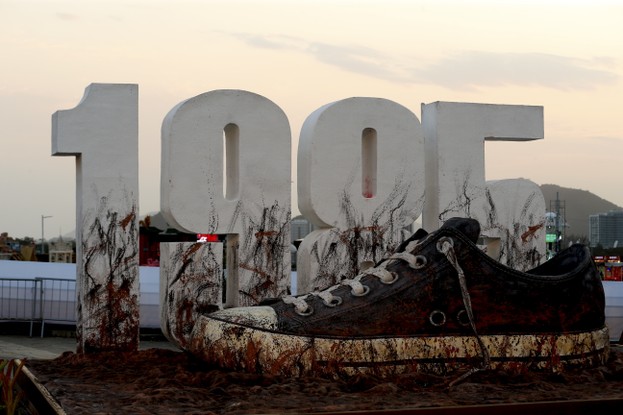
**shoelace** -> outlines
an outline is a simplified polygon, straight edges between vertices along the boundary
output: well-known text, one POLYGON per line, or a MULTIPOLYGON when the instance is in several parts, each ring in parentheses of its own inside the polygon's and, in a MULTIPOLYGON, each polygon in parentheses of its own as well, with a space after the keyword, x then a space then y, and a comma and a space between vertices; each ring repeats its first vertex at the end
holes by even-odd
POLYGON ((474 319, 470 296, 468 291, 464 272, 460 266, 454 250, 454 244, 452 239, 446 237, 440 239, 437 243, 437 249, 444 254, 450 263, 455 269, 457 273, 464 305, 468 318, 470 326, 478 343, 483 361, 481 368, 473 368, 456 379, 449 384, 450 387, 460 382, 469 376, 481 370, 486 370, 490 365, 490 355, 481 338, 477 331, 474 319))
MULTIPOLYGON (((297 313, 303 316, 310 315, 315 311, 305 300, 311 296, 316 296, 322 299, 325 305, 329 307, 336 307, 342 303, 342 299, 338 296, 333 295, 332 291, 343 285, 351 286, 351 295, 356 296, 363 296, 369 293, 369 287, 361 283, 363 276, 372 275, 378 278, 385 284, 393 284, 398 278, 397 274, 386 269, 388 265, 397 260, 405 261, 412 269, 419 269, 425 266, 427 261, 425 256, 410 254, 424 240, 416 240, 409 243, 403 252, 393 254, 388 259, 377 266, 361 273, 353 279, 345 279, 340 283, 320 292, 316 291, 299 297, 287 296, 281 299, 287 304, 293 304, 297 313)), ((458 261, 454 248, 454 241, 448 237, 441 237, 436 244, 437 250, 445 256, 457 273, 463 302, 470 326, 478 343, 482 359, 482 366, 478 368, 473 368, 449 384, 450 387, 460 382, 474 373, 486 369, 490 366, 490 355, 477 331, 473 314, 471 299, 467 286, 465 275, 458 261)))
POLYGON ((412 269, 419 269, 425 266, 427 262, 426 257, 419 255, 414 255, 409 252, 414 250, 423 240, 416 240, 409 243, 403 252, 394 253, 388 259, 377 266, 369 269, 359 274, 353 279, 344 279, 338 284, 330 287, 322 291, 315 291, 302 296, 286 296, 281 299, 284 303, 294 305, 296 313, 302 316, 306 316, 311 315, 314 311, 312 307, 307 303, 306 299, 315 296, 321 298, 326 306, 333 307, 340 305, 343 300, 338 296, 333 295, 332 291, 344 285, 351 287, 351 295, 356 296, 364 296, 368 294, 370 290, 368 286, 361 283, 361 279, 365 276, 370 275, 377 277, 384 284, 393 284, 398 278, 397 274, 386 269, 393 261, 400 260, 405 261, 412 269))

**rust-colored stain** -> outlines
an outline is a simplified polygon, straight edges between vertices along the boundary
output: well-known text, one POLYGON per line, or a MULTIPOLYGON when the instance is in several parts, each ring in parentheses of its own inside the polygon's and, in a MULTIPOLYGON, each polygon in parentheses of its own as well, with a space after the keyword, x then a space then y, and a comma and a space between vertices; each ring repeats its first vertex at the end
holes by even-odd
POLYGON ((239 293, 239 305, 245 306, 258 304, 261 300, 271 297, 277 297, 287 294, 290 276, 289 258, 290 252, 290 213, 289 205, 282 206, 275 200, 272 205, 264 206, 258 214, 245 211, 242 206, 235 219, 241 221, 246 232, 241 235, 238 248, 239 268, 240 272, 239 293))
POLYGON ((184 252, 182 259, 183 263, 188 263, 191 257, 201 248, 201 244, 199 243, 194 243, 196 244, 192 244, 188 250, 184 252))
POLYGON ((319 376, 333 378, 346 378, 363 374, 367 374, 383 378, 411 372, 432 373, 440 375, 459 374, 475 369, 503 370, 518 373, 530 370, 546 370, 556 373, 570 366, 588 367, 604 363, 608 355, 608 334, 605 328, 593 331, 561 334, 507 335, 501 334, 482 336, 482 347, 486 348, 491 359, 484 360, 483 350, 474 336, 429 336, 413 337, 336 339, 300 336, 257 330, 244 326, 234 326, 204 317, 197 321, 189 351, 206 361, 229 369, 261 374, 292 376, 319 376))
POLYGON ((513 223, 511 229, 501 225, 498 215, 498 209, 488 188, 485 193, 487 204, 485 208, 487 218, 486 222, 481 224, 484 235, 488 230, 495 229, 501 232, 501 242, 499 257, 494 259, 510 267, 521 271, 525 271, 533 268, 539 265, 544 258, 543 254, 539 251, 535 236, 536 232, 545 224, 542 222, 542 213, 538 209, 534 209, 535 200, 537 200, 537 193, 532 193, 525 201, 513 219, 513 223), (529 223, 538 223, 536 225, 525 226, 529 223))
POLYGON ((260 232, 256 232, 255 235, 256 238, 259 239, 266 237, 273 237, 278 236, 278 231, 262 231, 260 232))
POLYGON ((528 230, 524 232, 521 236, 521 240, 525 243, 526 242, 533 237, 534 237, 535 233, 544 226, 544 223, 539 223, 541 224, 530 226, 528 226, 528 230))
POLYGON ((258 356, 260 351, 260 349, 256 347, 255 343, 251 340, 247 345, 245 357, 246 366, 251 370, 257 370, 259 366, 259 360, 258 356))
POLYGON ((352 279, 361 272, 361 265, 364 261, 376 263, 399 246, 403 239, 400 231, 403 226, 405 213, 405 205, 411 182, 398 178, 391 191, 364 223, 361 213, 353 202, 348 184, 339 196, 340 211, 340 222, 345 223, 344 228, 331 228, 325 240, 315 242, 310 249, 311 261, 313 268, 310 272, 309 292, 339 283, 342 279, 352 279))
POLYGON ((132 205, 129 212, 119 221, 119 212, 108 209, 108 198, 101 198, 97 211, 93 217, 86 216, 87 223, 83 226, 82 247, 82 269, 83 287, 78 296, 78 319, 77 328, 78 352, 105 351, 130 351, 138 349, 139 319, 138 280, 138 250, 136 214, 136 206, 132 205))
POLYGON ((194 314, 195 303, 188 298, 182 298, 177 301, 176 305, 175 324, 173 328, 175 337, 180 342, 179 346, 183 348, 187 347, 187 339, 194 326, 195 321, 194 314))
POLYGON ((136 217, 135 207, 133 206, 131 212, 122 219, 119 223, 123 230, 125 231, 128 225, 135 221, 136 217))
MULTIPOLYGON (((499 210, 490 189, 486 188, 484 196, 485 201, 484 212, 485 221, 480 221, 484 236, 490 230, 495 230, 501 239, 500 253, 496 260, 514 269, 525 271, 536 267, 544 260, 544 256, 538 249, 534 236, 539 229, 530 227, 526 230, 524 224, 541 222, 543 213, 534 208, 539 195, 535 192, 529 195, 522 206, 520 206, 514 217, 510 228, 500 223, 499 210)), ((455 184, 457 189, 457 197, 442 208, 438 216, 440 222, 456 216, 465 217, 474 217, 472 210, 475 202, 481 200, 478 189, 470 187, 469 183, 472 172, 468 169, 455 184)))
POLYGON ((169 258, 162 258, 161 265, 161 272, 166 281, 166 303, 162 305, 165 318, 163 330, 169 339, 184 349, 189 346, 191 332, 199 315, 206 314, 218 310, 221 306, 222 280, 222 256, 216 254, 212 244, 194 243, 178 243, 169 258))
POLYGON ((263 269, 245 264, 241 264, 239 268, 247 270, 265 279, 270 279, 271 275, 263 269))

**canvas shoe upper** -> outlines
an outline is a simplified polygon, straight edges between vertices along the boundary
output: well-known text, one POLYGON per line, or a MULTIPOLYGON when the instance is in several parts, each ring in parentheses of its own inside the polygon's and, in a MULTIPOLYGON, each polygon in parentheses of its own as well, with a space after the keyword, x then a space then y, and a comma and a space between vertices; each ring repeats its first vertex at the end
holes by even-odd
POLYGON ((527 272, 516 271, 500 264, 482 252, 476 245, 479 234, 479 224, 474 219, 456 219, 448 220, 441 229, 431 234, 419 233, 402 245, 398 252, 357 277, 323 291, 277 301, 263 307, 253 307, 243 312, 242 308, 226 310, 212 314, 211 318, 227 320, 286 333, 344 337, 432 335, 470 334, 469 309, 470 302, 474 321, 480 333, 529 333, 582 331, 604 327, 604 293, 598 272, 586 246, 574 245, 539 267, 527 272))

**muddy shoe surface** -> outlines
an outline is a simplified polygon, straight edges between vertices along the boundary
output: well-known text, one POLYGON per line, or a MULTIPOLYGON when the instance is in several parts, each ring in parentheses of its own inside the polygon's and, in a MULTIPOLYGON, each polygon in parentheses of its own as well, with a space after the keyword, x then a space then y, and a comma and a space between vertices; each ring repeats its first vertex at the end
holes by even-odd
POLYGON ((193 330, 190 352, 208 361, 228 368, 261 373, 345 375, 368 372, 383 376, 414 370, 442 373, 468 368, 548 368, 559 371, 566 365, 588 366, 601 363, 607 355, 609 340, 604 314, 605 299, 600 279, 587 247, 575 245, 561 252, 551 260, 528 272, 519 272, 502 265, 481 252, 476 245, 480 230, 478 222, 472 219, 454 218, 447 221, 442 228, 429 234, 421 229, 398 248, 397 252, 351 280, 346 280, 323 291, 283 299, 259 306, 228 309, 200 317, 193 330))

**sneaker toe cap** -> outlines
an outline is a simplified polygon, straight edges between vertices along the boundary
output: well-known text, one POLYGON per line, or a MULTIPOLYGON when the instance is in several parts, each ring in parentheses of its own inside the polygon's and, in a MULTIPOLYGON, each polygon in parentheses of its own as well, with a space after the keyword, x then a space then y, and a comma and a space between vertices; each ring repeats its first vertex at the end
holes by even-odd
POLYGON ((239 307, 226 309, 215 312, 209 315, 210 318, 216 319, 230 323, 237 324, 260 329, 271 330, 277 329, 277 314, 273 308, 265 306, 256 306, 254 307, 239 307))

